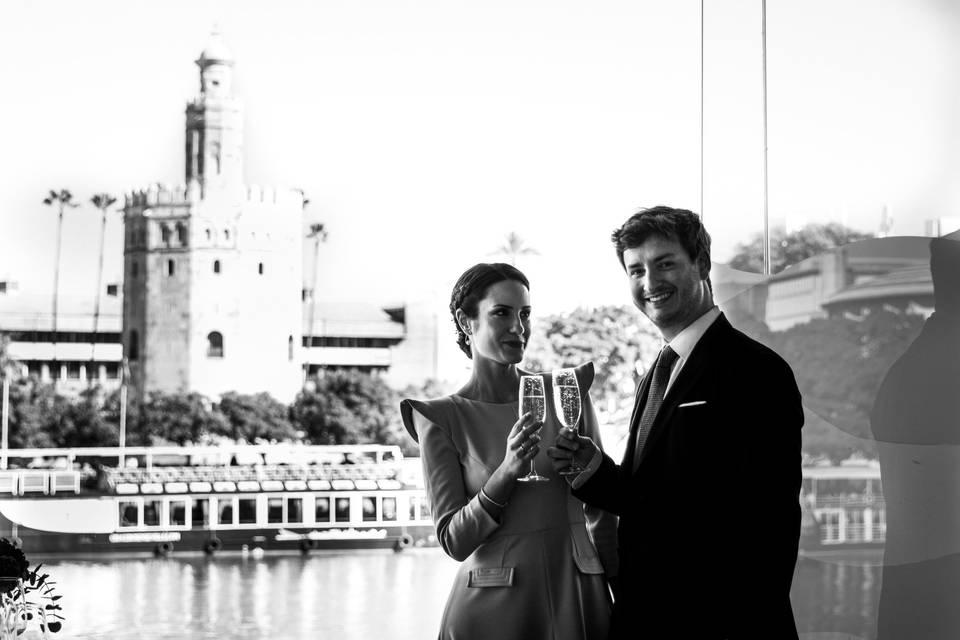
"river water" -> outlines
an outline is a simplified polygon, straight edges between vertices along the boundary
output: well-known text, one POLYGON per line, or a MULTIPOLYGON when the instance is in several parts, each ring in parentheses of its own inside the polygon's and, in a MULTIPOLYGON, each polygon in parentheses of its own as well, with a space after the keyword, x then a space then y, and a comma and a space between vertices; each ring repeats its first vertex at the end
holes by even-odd
MULTIPOLYGON (((290 556, 255 559, 238 557, 147 559, 96 561, 59 561, 46 564, 57 583, 67 623, 55 638, 138 640, 231 638, 242 639, 267 639, 418 640, 436 637, 440 614, 457 565, 437 549, 413 549, 400 553, 381 551, 316 553, 308 557, 290 556)), ((792 599, 803 640, 844 640, 873 637, 880 580, 878 556, 861 556, 829 561, 799 560, 792 599)))

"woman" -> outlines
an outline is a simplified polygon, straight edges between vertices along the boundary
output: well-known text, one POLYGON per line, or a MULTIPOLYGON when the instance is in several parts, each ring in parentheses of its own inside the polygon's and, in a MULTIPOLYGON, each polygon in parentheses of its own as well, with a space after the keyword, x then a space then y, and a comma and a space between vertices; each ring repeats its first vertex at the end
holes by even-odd
MULTIPOLYGON (((530 335, 529 283, 526 277, 511 265, 479 264, 464 272, 454 288, 450 304, 460 347, 473 363, 470 380, 454 395, 425 402, 403 400, 401 410, 406 428, 420 444, 425 481, 440 544, 450 557, 462 562, 443 613, 440 638, 455 640, 471 638, 563 639, 606 638, 610 605, 604 570, 616 571, 616 523, 612 516, 583 505, 571 495, 566 481, 557 475, 538 444, 544 438, 552 442, 560 426, 550 409, 542 426, 526 414, 517 421, 520 364, 530 335), (529 471, 531 459, 550 482, 516 482, 529 471)), ((578 368, 583 407, 581 427, 585 434, 598 441, 597 422, 587 391, 593 376, 592 364, 578 368)), ((548 396, 551 377, 545 375, 548 396)))

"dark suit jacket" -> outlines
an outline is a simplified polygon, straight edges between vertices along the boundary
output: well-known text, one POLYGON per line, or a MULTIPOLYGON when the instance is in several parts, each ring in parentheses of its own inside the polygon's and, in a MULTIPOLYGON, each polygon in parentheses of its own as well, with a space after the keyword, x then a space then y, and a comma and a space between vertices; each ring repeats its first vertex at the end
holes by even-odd
POLYGON ((605 455, 601 466, 575 494, 584 501, 620 516, 618 533, 620 560, 619 581, 611 638, 763 638, 767 639, 798 638, 789 597, 798 549, 801 428, 804 420, 801 399, 792 370, 778 354, 738 331, 721 314, 701 338, 668 393, 648 437, 637 470, 633 471, 634 437, 650 382, 649 374, 640 382, 628 446, 621 466, 605 455))

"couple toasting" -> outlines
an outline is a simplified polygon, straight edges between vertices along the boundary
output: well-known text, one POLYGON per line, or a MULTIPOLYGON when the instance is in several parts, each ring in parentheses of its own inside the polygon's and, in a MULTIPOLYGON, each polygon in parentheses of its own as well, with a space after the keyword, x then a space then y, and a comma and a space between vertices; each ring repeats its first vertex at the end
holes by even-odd
POLYGON ((420 444, 425 480, 440 545, 461 564, 442 618, 440 638, 540 639, 627 638, 797 638, 789 596, 799 537, 800 440, 803 415, 800 396, 791 368, 775 353, 733 328, 714 304, 710 279, 710 239, 697 214, 684 210, 656 206, 631 216, 612 236, 636 306, 657 326, 666 345, 639 384, 625 455, 619 464, 603 453, 589 391, 594 372, 590 363, 577 367, 582 408, 579 432, 562 429, 552 413, 541 424, 526 413, 517 421, 519 365, 531 332, 530 284, 523 274, 507 264, 478 264, 464 273, 454 288, 450 304, 461 348, 473 362, 471 379, 453 395, 424 402, 406 399, 400 406, 405 425, 420 444), (550 483, 518 483, 533 459, 550 483), (576 462, 584 471, 565 482, 558 474, 576 462))

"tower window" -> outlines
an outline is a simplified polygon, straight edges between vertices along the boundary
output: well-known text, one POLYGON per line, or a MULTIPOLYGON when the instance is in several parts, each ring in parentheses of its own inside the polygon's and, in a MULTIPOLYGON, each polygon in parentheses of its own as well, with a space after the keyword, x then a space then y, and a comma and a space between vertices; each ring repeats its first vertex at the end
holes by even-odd
POLYGON ((294 356, 294 343, 292 335, 288 336, 288 341, 287 345, 288 349, 288 360, 293 362, 294 356))
POLYGON ((128 352, 127 357, 129 361, 135 361, 139 359, 139 336, 137 330, 134 329, 130 331, 128 345, 128 352))
POLYGON ((114 297, 118 296, 119 290, 119 284, 108 284, 107 287, 106 292, 108 296, 112 296, 114 297))
POLYGON ((265 274, 264 273, 264 262, 263 264, 262 262, 258 264, 258 273, 261 275, 265 274))
POLYGON ((223 338, 221 332, 213 331, 208 334, 207 338, 208 342, 207 357, 212 358, 222 358, 224 354, 223 345, 223 338))
POLYGON ((132 277, 136 278, 138 275, 139 268, 138 266, 138 262, 134 261, 133 261, 131 265, 131 271, 132 277))
POLYGON ((167 261, 167 268, 168 276, 173 276, 175 273, 175 261, 171 259, 167 261))
POLYGON ((221 273, 221 265, 219 260, 214 260, 213 265, 213 272, 217 274, 221 273))
POLYGON ((230 233, 229 229, 224 229, 223 235, 224 233, 224 239, 229 241, 230 237, 230 233))
POLYGON ((162 223, 161 228, 161 241, 165 246, 169 246, 171 237, 171 231, 168 225, 162 223))
POLYGON ((187 246, 188 242, 186 225, 179 223, 176 225, 178 243, 182 246, 187 246))
POLYGON ((208 228, 205 230, 206 234, 206 238, 208 241, 212 239, 212 233, 211 229, 208 228))

